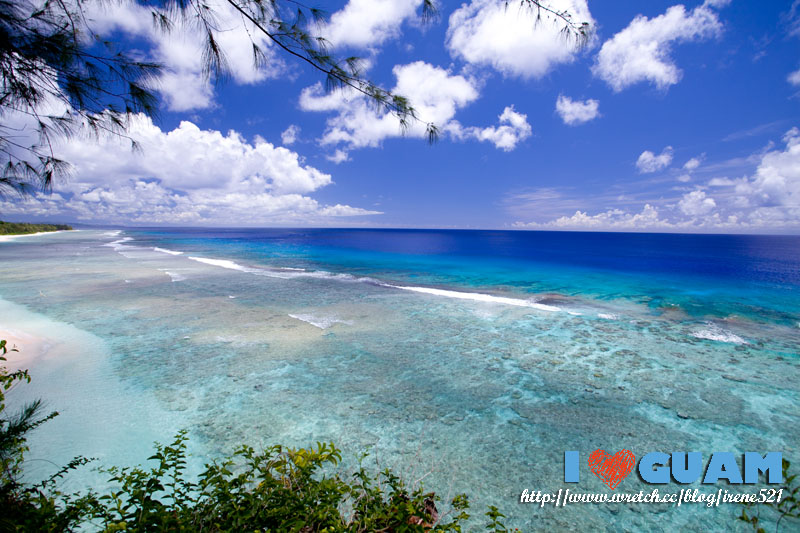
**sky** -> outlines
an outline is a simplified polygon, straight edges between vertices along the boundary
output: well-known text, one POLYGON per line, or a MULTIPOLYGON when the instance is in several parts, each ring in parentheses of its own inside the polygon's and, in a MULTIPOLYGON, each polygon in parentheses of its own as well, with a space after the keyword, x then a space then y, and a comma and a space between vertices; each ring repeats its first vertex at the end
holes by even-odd
POLYGON ((325 92, 322 75, 272 46, 217 0, 221 40, 232 73, 223 83, 204 78, 197 32, 162 33, 153 27, 149 10, 136 4, 88 4, 87 15, 93 30, 131 52, 165 65, 157 86, 160 99, 159 118, 133 117, 129 134, 142 148, 136 152, 121 138, 80 136, 60 143, 55 152, 74 166, 70 178, 56 184, 52 193, 0 200, 0 217, 7 220, 52 221, 135 226, 329 226, 700 232, 705 233, 800 233, 800 2, 721 0, 700 2, 555 0, 543 3, 593 27, 593 34, 584 48, 563 37, 557 19, 537 17, 511 0, 438 1, 438 17, 426 23, 420 18, 421 0, 357 0, 312 3, 328 12, 330 18, 312 31, 328 39, 336 55, 361 57, 369 80, 409 98, 421 120, 403 133, 396 118, 376 109, 354 91, 325 92), (252 62, 250 35, 265 47, 267 61, 257 69, 252 62), (433 122, 441 133, 432 146, 423 137, 426 122, 433 122))

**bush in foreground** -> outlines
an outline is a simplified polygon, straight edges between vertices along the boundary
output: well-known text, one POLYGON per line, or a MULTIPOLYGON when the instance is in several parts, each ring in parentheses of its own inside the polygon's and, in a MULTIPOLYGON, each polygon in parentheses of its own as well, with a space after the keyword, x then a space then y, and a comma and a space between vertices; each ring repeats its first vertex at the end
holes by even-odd
MULTIPOLYGON (((170 445, 156 445, 153 468, 110 468, 105 470, 114 488, 104 493, 64 494, 58 490, 58 482, 67 473, 87 463, 89 459, 78 457, 36 486, 21 482, 27 433, 58 414, 40 415, 41 402, 32 402, 10 417, 5 411, 5 394, 17 383, 31 381, 27 371, 8 373, 3 366, 0 370, 0 503, 0 531, 69 531, 80 530, 121 531, 222 531, 371 532, 460 531, 468 517, 469 499, 462 493, 449 502, 451 509, 441 516, 437 508, 439 497, 418 487, 410 488, 388 468, 375 476, 360 466, 351 478, 321 472, 327 467, 338 465, 342 454, 333 444, 319 443, 307 449, 295 449, 277 445, 260 452, 243 445, 227 459, 206 465, 205 470, 193 481, 186 476, 186 433, 181 431, 170 445)), ((493 507, 487 513, 489 531, 506 531, 500 511, 493 507)), ((0 342, 0 366, 7 351, 5 340, 0 342)))

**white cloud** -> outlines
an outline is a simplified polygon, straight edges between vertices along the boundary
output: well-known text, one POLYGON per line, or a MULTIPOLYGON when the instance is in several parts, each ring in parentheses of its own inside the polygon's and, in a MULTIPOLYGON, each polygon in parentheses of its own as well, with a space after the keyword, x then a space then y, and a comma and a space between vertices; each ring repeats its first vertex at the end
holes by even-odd
POLYGON ((636 165, 640 173, 652 173, 663 169, 671 164, 673 156, 673 150, 671 146, 667 146, 662 150, 661 154, 657 155, 650 151, 645 151, 641 153, 637 161, 636 165))
MULTIPOLYGON (((595 200, 584 197, 565 198, 557 190, 545 189, 532 196, 526 209, 513 212, 516 216, 533 218, 546 216, 545 221, 517 222, 513 226, 521 228, 563 229, 688 231, 793 232, 800 230, 800 129, 792 128, 783 136, 784 148, 763 150, 752 157, 757 166, 752 175, 738 178, 716 177, 707 181, 707 188, 713 188, 713 197, 700 188, 682 194, 675 198, 663 198, 646 204, 640 213, 617 207, 591 215, 585 205, 595 200), (579 206, 572 216, 558 216, 559 212, 573 212, 576 202, 579 206)), ((613 198, 606 197, 601 202, 615 202, 613 198)), ((620 197, 615 200, 624 204, 627 200, 620 197)))
POLYGON ((690 159, 684 164, 683 168, 690 172, 696 170, 702 162, 706 154, 701 154, 700 156, 694 157, 690 159))
MULTIPOLYGON (((451 75, 448 71, 421 61, 404 65, 396 65, 393 70, 397 82, 392 92, 407 97, 421 120, 409 122, 409 127, 405 134, 414 137, 425 137, 427 123, 435 124, 442 135, 448 135, 458 140, 472 139, 491 142, 496 147, 505 151, 513 150, 517 144, 531 135, 532 129, 525 114, 517 112, 513 106, 507 106, 498 118, 499 125, 486 127, 464 126, 454 119, 458 110, 477 99, 479 95, 476 82, 461 75, 451 75)), ((347 150, 365 147, 377 147, 384 139, 398 137, 404 133, 396 116, 375 108, 364 96, 352 89, 348 89, 326 93, 321 83, 303 89, 300 96, 300 108, 307 111, 333 111, 338 114, 328 120, 326 129, 320 141, 320 145, 337 147, 336 152, 326 158, 337 163, 348 159, 347 150)))
POLYGON ((722 177, 723 178, 714 178, 709 181, 708 185, 712 187, 718 187, 731 186, 736 184, 737 182, 728 178, 722 177))
POLYGON ((611 230, 637 230, 660 229, 670 229, 676 226, 660 217, 658 208, 646 203, 641 213, 629 213, 619 209, 613 209, 590 216, 587 212, 577 210, 573 216, 563 216, 551 221, 543 223, 532 222, 528 223, 516 222, 513 227, 522 228, 582 229, 611 230))
POLYGON ((133 118, 128 134, 140 144, 143 153, 131 152, 125 143, 117 139, 101 137, 98 142, 69 142, 58 152, 67 160, 73 163, 80 180, 101 185, 117 179, 156 178, 165 186, 184 190, 207 189, 219 189, 229 185, 248 183, 281 194, 310 192, 331 183, 331 177, 309 166, 303 166, 297 154, 283 147, 276 147, 262 140, 252 144, 248 143, 236 132, 231 130, 225 135, 218 131, 202 130, 192 123, 185 121, 172 131, 164 132, 149 119, 141 115, 133 118))
POLYGON ((606 81, 611 88, 617 92, 639 82, 649 81, 662 90, 680 81, 682 73, 670 56, 671 43, 701 40, 720 35, 723 27, 712 7, 719 6, 719 2, 708 2, 687 13, 683 5, 672 6, 663 14, 651 19, 641 15, 637 16, 628 26, 603 44, 592 69, 594 75, 606 81))
POLYGON ((594 119, 600 115, 598 110, 599 106, 598 100, 590 99, 583 101, 575 100, 560 94, 556 103, 556 110, 561 117, 564 123, 568 125, 575 125, 584 123, 594 119))
POLYGON ((164 223, 249 225, 286 222, 305 223, 323 220, 327 217, 373 214, 378 213, 344 205, 323 206, 307 195, 332 183, 331 176, 303 163, 298 154, 282 147, 277 147, 258 138, 250 144, 234 131, 223 134, 218 131, 202 130, 190 122, 183 122, 174 130, 165 133, 142 114, 133 118, 128 134, 140 144, 141 151, 133 151, 122 138, 102 135, 99 139, 79 137, 66 140, 56 148, 56 155, 74 164, 74 178, 56 187, 57 195, 32 197, 25 201, 1 204, 4 212, 34 214, 45 212, 77 217, 82 220, 124 223, 164 223))
MULTIPOLYGON (((326 93, 319 82, 318 83, 301 91, 300 108, 307 111, 336 111, 337 115, 328 120, 326 129, 320 141, 322 145, 336 146, 342 144, 349 148, 372 147, 378 146, 384 139, 403 135, 399 120, 391 114, 378 110, 362 95, 353 90, 344 90, 326 93)), ((395 66, 393 70, 397 83, 391 92, 408 97, 421 121, 431 122, 444 129, 459 109, 478 98, 478 92, 471 80, 459 75, 451 75, 447 70, 418 61, 410 64, 395 66)), ((407 132, 408 136, 421 137, 425 136, 425 123, 411 121, 407 132)))
POLYGON ((479 94, 475 82, 459 75, 450 75, 448 71, 421 61, 417 61, 406 65, 395 66, 393 72, 397 79, 397 83, 392 92, 406 96, 415 108, 420 118, 425 121, 443 125, 455 115, 457 109, 465 106, 478 98, 479 94))
POLYGON ((328 23, 321 28, 320 35, 328 40, 333 46, 365 48, 373 48, 378 46, 389 39, 398 37, 401 32, 401 27, 404 21, 415 16, 418 9, 422 5, 422 0, 349 0, 344 8, 332 14, 328 23))
POLYGON ((785 149, 769 151, 763 155, 754 176, 748 179, 737 182, 735 189, 740 205, 760 207, 777 207, 792 208, 799 212, 800 202, 800 129, 793 128, 784 135, 785 149))
POLYGON ((800 36, 800 0, 794 0, 788 12, 782 17, 788 28, 788 34, 791 36, 800 36))
POLYGON ((683 196, 678 205, 680 210, 686 215, 694 217, 707 214, 713 210, 716 206, 716 203, 713 198, 707 197, 705 192, 700 190, 695 190, 683 196))
POLYGON ((800 69, 798 69, 788 75, 787 80, 789 83, 795 86, 800 86, 800 69))
MULTIPOLYGON (((164 32, 155 28, 152 19, 153 8, 135 3, 106 3, 94 2, 87 5, 87 18, 92 29, 101 35, 108 35, 116 30, 147 41, 152 48, 148 53, 150 57, 165 67, 159 79, 159 89, 171 111, 182 111, 213 107, 213 88, 210 81, 204 74, 203 47, 202 32, 195 28, 190 21, 178 21, 170 32, 164 32)), ((232 79, 238 84, 254 84, 279 75, 285 70, 283 64, 275 54, 270 39, 249 23, 244 23, 240 15, 226 2, 219 0, 208 0, 207 4, 215 12, 218 45, 226 52, 225 57, 232 79), (253 63, 253 42, 259 45, 266 58, 265 64, 258 67, 253 63)))
POLYGON ((572 216, 563 216, 547 222, 515 222, 512 227, 523 229, 587 230, 602 231, 667 231, 671 232, 682 231, 729 231, 733 229, 744 231, 751 231, 760 227, 751 221, 742 220, 736 215, 722 216, 718 213, 708 213, 700 216, 696 215, 687 218, 665 215, 659 207, 647 203, 639 213, 614 208, 592 215, 585 211, 578 210, 572 216))
POLYGON ((341 149, 337 149, 333 154, 326 156, 326 159, 336 164, 340 164, 340 163, 348 161, 350 159, 347 151, 341 149))
POLYGON ((322 84, 318 82, 312 86, 303 89, 300 94, 299 103, 301 109, 307 111, 335 111, 349 106, 352 102, 363 98, 363 96, 354 90, 349 88, 327 92, 323 88, 322 84))
POLYGON ((300 131, 300 127, 296 125, 292 124, 287 129, 282 132, 281 137, 282 143, 287 146, 292 144, 297 141, 300 131))
POLYGON ((515 149, 517 144, 531 135, 532 129, 527 120, 527 115, 515 111, 513 106, 507 106, 498 118, 500 125, 482 128, 478 127, 463 127, 456 120, 449 124, 445 130, 455 138, 461 140, 471 138, 481 141, 491 142, 495 147, 504 151, 511 151, 515 149))
POLYGON ((691 158, 683 165, 683 169, 685 172, 677 177, 677 181, 684 183, 691 181, 693 172, 697 169, 705 158, 705 153, 698 156, 691 158))
MULTIPOLYGON (((464 4, 450 15, 446 43, 451 56, 475 65, 488 65, 505 75, 526 78, 537 78, 543 76, 556 65, 573 61, 577 52, 575 43, 567 41, 559 31, 563 26, 552 14, 542 11, 542 19, 537 22, 537 13, 520 6, 516 3, 497 0, 473 0, 468 4, 464 4)), ((594 25, 586 0, 552 0, 546 4, 559 12, 565 10, 572 14, 573 20, 577 23, 587 22, 594 25)))

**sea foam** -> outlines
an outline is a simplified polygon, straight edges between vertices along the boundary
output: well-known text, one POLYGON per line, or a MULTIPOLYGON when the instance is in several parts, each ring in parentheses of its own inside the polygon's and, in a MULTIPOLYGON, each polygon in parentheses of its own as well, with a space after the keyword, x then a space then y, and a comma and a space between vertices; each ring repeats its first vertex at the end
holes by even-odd
MULTIPOLYGON (((520 307, 527 307, 549 312, 559 312, 564 310, 558 307, 539 303, 533 300, 499 296, 482 293, 465 292, 417 286, 396 285, 384 282, 368 277, 358 277, 344 273, 333 273, 325 271, 310 271, 303 269, 291 268, 267 269, 244 266, 233 261, 225 259, 216 259, 193 256, 186 256, 191 260, 218 267, 264 276, 291 279, 304 277, 336 280, 341 281, 367 283, 379 286, 445 297, 491 303, 496 303, 520 307)), ((573 315, 580 315, 580 313, 569 312, 573 315)))
POLYGON ((712 323, 708 322, 706 324, 707 328, 693 332, 692 336, 701 339, 723 342, 737 344, 748 344, 748 342, 739 336, 712 323))
POLYGON ((261 270, 257 269, 246 267, 232 261, 223 259, 215 259, 200 257, 188 256, 189 259, 202 263, 223 268, 250 273, 255 273, 261 270))
POLYGON ((124 248, 128 247, 124 243, 134 240, 130 237, 123 237, 123 238, 104 244, 104 246, 110 247, 117 251, 124 248))
POLYGON ((348 325, 353 325, 352 321, 342 320, 335 317, 320 317, 309 314, 289 314, 290 317, 303 321, 323 330, 327 329, 337 323, 340 323, 348 325))
POLYGON ((157 252, 163 253, 171 255, 182 255, 183 253, 184 252, 166 249, 157 247, 154 247, 153 250, 157 252))
POLYGON ((158 270, 164 273, 170 277, 172 282, 176 282, 183 281, 187 279, 186 277, 178 273, 173 272, 166 269, 159 268, 158 270))
POLYGON ((224 259, 216 259, 192 256, 187 256, 189 259, 214 266, 258 275, 283 279, 308 278, 331 279, 342 281, 369 282, 379 284, 379 282, 371 278, 363 277, 359 278, 348 274, 340 273, 333 273, 325 271, 311 271, 300 268, 283 267, 279 268, 260 268, 245 266, 230 260, 224 259))
POLYGON ((496 303, 521 307, 529 307, 544 311, 553 312, 562 311, 559 307, 543 304, 528 300, 478 293, 464 292, 416 286, 406 286, 381 283, 382 286, 415 292, 458 299, 472 300, 481 302, 496 303))

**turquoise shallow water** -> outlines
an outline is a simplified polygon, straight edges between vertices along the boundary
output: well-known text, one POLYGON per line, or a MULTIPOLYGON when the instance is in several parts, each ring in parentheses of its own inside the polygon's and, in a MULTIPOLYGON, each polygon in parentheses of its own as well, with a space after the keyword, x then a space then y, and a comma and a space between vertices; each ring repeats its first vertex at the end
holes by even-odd
MULTIPOLYGON (((145 460, 151 440, 166 440, 180 428, 190 429, 197 463, 242 443, 307 445, 318 440, 333 440, 349 455, 345 470, 366 446, 379 466, 392 466, 442 495, 469 492, 477 510, 494 503, 521 529, 600 530, 729 529, 740 510, 729 507, 620 505, 541 508, 517 503, 522 489, 555 490, 563 487, 563 451, 580 450, 584 459, 596 449, 631 449, 638 457, 650 451, 779 451, 799 465, 798 436, 800 311, 795 241, 679 240, 614 241, 612 237, 543 236, 530 243, 508 231, 473 235, 449 232, 373 233, 276 230, 272 232, 127 230, 91 231, 19 239, 0 246, 0 296, 6 302, 1 320, 19 328, 36 320, 60 342, 53 357, 32 363, 34 382, 25 394, 44 397, 64 414, 34 436, 32 454, 63 462, 80 453, 118 464, 145 460)), ((579 491, 609 492, 585 469, 579 491)), ((631 474, 617 490, 651 489, 631 474)), ((68 480, 74 486, 101 482, 90 471, 68 480)))

